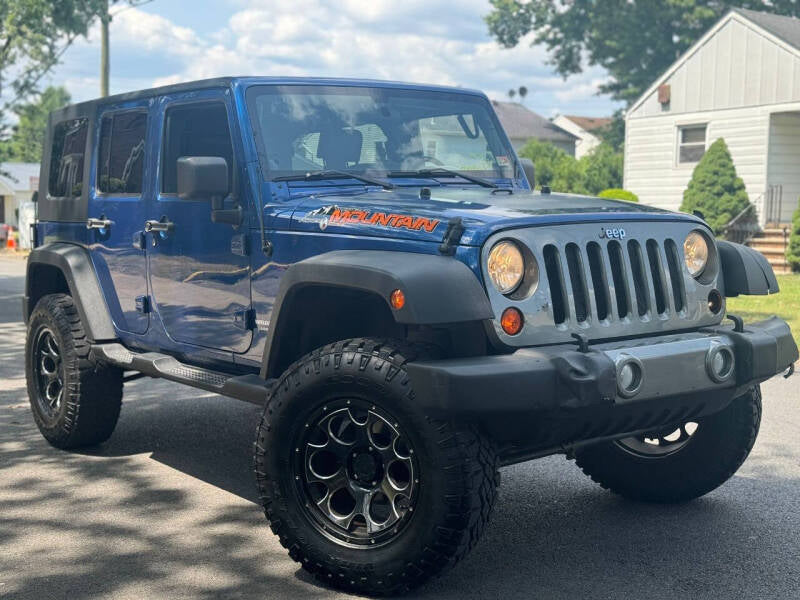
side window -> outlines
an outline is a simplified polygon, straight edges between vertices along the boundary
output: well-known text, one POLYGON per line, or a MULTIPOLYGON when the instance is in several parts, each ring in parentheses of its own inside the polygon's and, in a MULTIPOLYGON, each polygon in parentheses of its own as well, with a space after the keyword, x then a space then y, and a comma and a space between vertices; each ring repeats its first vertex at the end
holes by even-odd
POLYGON ((104 193, 142 194, 144 156, 147 113, 142 111, 132 111, 104 116, 101 125, 98 166, 98 189, 104 193))
POLYGON ((162 193, 177 193, 177 160, 182 157, 203 156, 223 157, 228 163, 229 190, 234 166, 232 144, 225 106, 220 103, 205 103, 174 107, 166 111, 162 157, 162 193))
POLYGON ((682 127, 678 129, 678 160, 679 164, 698 163, 705 153, 706 147, 706 140, 707 124, 682 127))
POLYGON ((50 170, 48 184, 48 191, 50 196, 56 198, 68 198, 81 196, 82 191, 84 160, 88 127, 88 122, 86 118, 63 121, 55 125, 53 135, 50 162, 50 170))

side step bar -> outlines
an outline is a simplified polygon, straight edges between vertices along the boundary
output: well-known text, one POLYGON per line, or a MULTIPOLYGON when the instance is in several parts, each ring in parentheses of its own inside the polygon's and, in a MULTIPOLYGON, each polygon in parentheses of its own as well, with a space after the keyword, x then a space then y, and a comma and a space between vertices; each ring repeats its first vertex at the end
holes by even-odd
POLYGON ((265 381, 255 374, 234 376, 182 363, 173 357, 155 352, 139 353, 132 352, 118 343, 93 345, 91 350, 95 360, 112 364, 127 370, 135 371, 154 378, 161 378, 224 395, 258 405, 264 406, 268 392, 274 384, 274 380, 265 381))

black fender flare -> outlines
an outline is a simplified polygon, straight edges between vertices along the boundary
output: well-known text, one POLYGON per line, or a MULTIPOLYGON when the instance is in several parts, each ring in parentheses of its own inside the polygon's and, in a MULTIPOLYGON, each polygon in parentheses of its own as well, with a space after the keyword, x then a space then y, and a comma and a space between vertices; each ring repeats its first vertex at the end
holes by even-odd
POLYGON ((342 250, 318 255, 291 265, 283 275, 274 305, 262 361, 261 378, 272 375, 275 350, 281 339, 281 315, 285 306, 290 306, 294 293, 308 286, 348 288, 372 293, 382 298, 389 306, 396 323, 406 325, 440 325, 489 320, 495 315, 482 284, 468 266, 453 257, 406 252, 384 251, 342 250), (403 290, 406 304, 399 310, 391 309, 390 296, 395 289, 403 290))
POLYGON ((37 265, 46 265, 58 269, 63 276, 84 325, 89 340, 94 343, 115 340, 117 337, 104 296, 101 289, 88 252, 84 247, 73 244, 56 242, 34 249, 30 254, 27 262, 25 288, 25 295, 23 299, 23 317, 26 323, 38 299, 34 279, 37 265))
POLYGON ((744 245, 725 241, 718 241, 717 245, 720 258, 725 297, 735 297, 739 295, 763 295, 779 293, 779 286, 771 266, 766 258, 761 253, 744 245))

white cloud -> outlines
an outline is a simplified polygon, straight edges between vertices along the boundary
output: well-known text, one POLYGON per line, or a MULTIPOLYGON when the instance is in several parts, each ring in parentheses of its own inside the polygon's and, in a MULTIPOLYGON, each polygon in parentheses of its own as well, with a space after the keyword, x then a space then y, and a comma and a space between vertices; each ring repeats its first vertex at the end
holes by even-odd
MULTIPOLYGON (((504 49, 489 37, 483 17, 491 9, 485 0, 461 0, 457 3, 444 0, 257 0, 248 2, 229 0, 233 9, 227 21, 208 25, 205 35, 158 14, 158 4, 123 11, 112 20, 112 92, 137 88, 222 75, 268 75, 354 77, 397 80, 478 88, 497 99, 505 98, 507 90, 524 84, 530 92, 525 104, 545 114, 562 109, 609 113, 615 108, 609 100, 596 97, 597 85, 605 80, 605 73, 596 68, 564 81, 546 63, 546 52, 540 47, 530 47, 530 36, 513 49, 504 49)), ((87 42, 80 42, 53 79, 71 82, 95 78, 94 64, 85 57, 97 52, 97 36, 94 30, 87 42)), ((77 100, 93 96, 93 92, 83 87, 72 91, 77 100)), ((202 11, 202 3, 196 2, 193 10, 202 11)))

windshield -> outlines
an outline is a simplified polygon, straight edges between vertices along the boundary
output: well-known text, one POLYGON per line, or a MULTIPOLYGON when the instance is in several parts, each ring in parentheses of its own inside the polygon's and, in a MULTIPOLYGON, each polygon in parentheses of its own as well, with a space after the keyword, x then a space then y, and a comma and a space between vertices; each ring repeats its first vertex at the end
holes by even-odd
MULTIPOLYGON (((255 86, 248 91, 248 104, 252 122, 267 178, 299 176, 315 171, 334 170, 378 176, 404 177, 425 170, 445 169, 482 177, 513 178, 513 154, 501 134, 488 102, 482 97, 459 93, 386 88, 287 85, 283 86, 255 86)), ((434 177, 449 177, 440 173, 434 177)))

